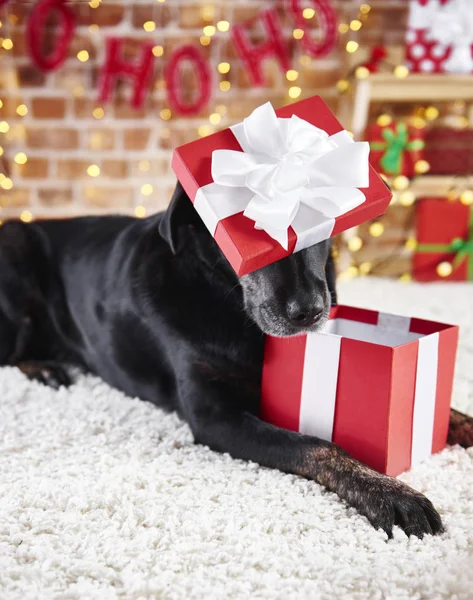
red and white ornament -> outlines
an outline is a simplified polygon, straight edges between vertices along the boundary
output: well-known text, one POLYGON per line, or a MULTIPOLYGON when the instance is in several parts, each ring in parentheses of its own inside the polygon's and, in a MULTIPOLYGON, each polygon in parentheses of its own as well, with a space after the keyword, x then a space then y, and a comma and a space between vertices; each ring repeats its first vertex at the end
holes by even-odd
POLYGON ((406 41, 407 50, 406 54, 407 65, 412 72, 469 74, 473 72, 473 2, 469 0, 411 0, 410 11, 406 41))

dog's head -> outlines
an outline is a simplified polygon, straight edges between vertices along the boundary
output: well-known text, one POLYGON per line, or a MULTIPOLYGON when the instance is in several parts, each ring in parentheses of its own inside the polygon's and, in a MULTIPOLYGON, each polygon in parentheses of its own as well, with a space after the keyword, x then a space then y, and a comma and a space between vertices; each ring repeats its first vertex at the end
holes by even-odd
MULTIPOLYGON (((336 303, 335 274, 331 253, 331 241, 325 241, 242 277, 239 280, 243 294, 244 306, 246 312, 264 333, 276 336, 290 336, 320 329, 327 320, 331 305, 336 303)), ((178 252, 194 238, 194 252, 213 269, 217 266, 228 279, 229 290, 237 283, 237 277, 217 246, 209 235, 179 183, 168 211, 160 222, 160 234, 167 240, 174 253, 178 252), (191 235, 189 226, 193 227, 194 235, 191 235)))
POLYGON ((263 332, 275 336, 288 336, 319 330, 327 320, 331 306, 336 300, 335 294, 334 271, 329 241, 324 241, 240 278, 244 297, 246 311, 258 325, 263 332))

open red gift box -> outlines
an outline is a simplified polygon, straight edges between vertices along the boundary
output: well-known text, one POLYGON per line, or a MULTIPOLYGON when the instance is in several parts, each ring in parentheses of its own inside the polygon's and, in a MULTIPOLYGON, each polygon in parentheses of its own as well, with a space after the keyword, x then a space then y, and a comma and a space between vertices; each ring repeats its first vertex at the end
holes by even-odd
POLYGON ((323 332, 287 338, 267 337, 262 380, 261 418, 279 427, 318 437, 338 444, 352 456, 381 473, 395 476, 444 448, 446 444, 459 327, 345 306, 333 307, 323 332))
MULTIPOLYGON (((277 261, 291 254, 383 214, 389 204, 391 195, 386 185, 368 162, 369 147, 366 143, 353 141, 320 97, 316 96, 276 110, 272 119, 268 118, 266 105, 259 107, 245 122, 175 149, 172 162, 173 170, 220 248, 238 275, 243 275, 277 261), (288 175, 280 177, 281 187, 286 189, 278 208, 280 216, 286 209, 283 202, 294 201, 294 190, 288 182, 292 178, 301 180, 304 160, 319 160, 318 149, 328 142, 320 137, 321 145, 310 144, 311 136, 317 143, 315 128, 323 131, 323 135, 330 136, 328 143, 335 145, 335 153, 330 156, 326 144, 317 175, 315 194, 307 199, 307 203, 313 202, 311 209, 302 201, 290 226, 284 229, 287 241, 287 248, 267 234, 268 229, 255 228, 255 221, 248 217, 247 210, 252 197, 259 194, 241 175, 242 187, 230 183, 227 188, 214 182, 215 152, 224 150, 242 155, 250 163, 252 158, 270 155, 260 172, 259 185, 269 181, 267 169, 279 165, 288 175), (244 131, 246 124, 260 110, 265 111, 267 127, 261 127, 253 137, 254 145, 247 144, 251 136, 244 131), (343 189, 354 189, 363 200, 346 204, 344 209, 339 212, 333 210, 343 193, 343 189), (363 165, 357 178, 358 161, 352 160, 353 155, 364 158, 358 162, 363 165), (285 154, 285 143, 289 141, 287 147, 294 149, 285 154), (328 186, 339 186, 336 193, 328 186), (260 151, 265 143, 267 152, 260 151), (278 126, 281 136, 276 136, 278 126), (309 144, 302 144, 308 138, 309 144)), ((269 197, 262 195, 263 204, 269 197)), ((249 133, 255 129, 252 122, 249 133)))

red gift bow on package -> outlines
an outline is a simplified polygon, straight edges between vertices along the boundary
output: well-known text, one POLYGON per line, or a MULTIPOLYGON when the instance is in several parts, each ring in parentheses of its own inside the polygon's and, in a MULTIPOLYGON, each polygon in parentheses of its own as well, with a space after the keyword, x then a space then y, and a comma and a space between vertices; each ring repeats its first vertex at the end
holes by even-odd
POLYGON ((247 217, 255 221, 255 227, 262 230, 288 250, 288 231, 291 226, 297 234, 296 252, 330 237, 337 217, 362 204, 367 199, 359 188, 369 187, 369 144, 365 142, 354 142, 345 130, 330 136, 323 130, 294 115, 290 119, 278 118, 271 104, 268 103, 256 109, 246 120, 230 128, 243 151, 215 150, 212 156, 212 177, 214 182, 198 189, 194 206, 213 235, 220 220, 241 212, 247 217), (314 228, 314 217, 318 222, 314 228))

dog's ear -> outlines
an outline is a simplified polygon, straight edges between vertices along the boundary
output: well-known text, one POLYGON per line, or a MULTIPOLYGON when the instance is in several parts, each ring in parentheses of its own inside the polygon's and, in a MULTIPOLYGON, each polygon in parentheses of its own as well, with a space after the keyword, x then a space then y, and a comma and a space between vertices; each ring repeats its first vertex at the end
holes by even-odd
POLYGON ((160 220, 159 227, 159 233, 168 243, 174 255, 180 251, 185 244, 188 233, 188 226, 195 222, 195 211, 191 202, 179 181, 175 189, 170 203, 166 211, 160 220))
POLYGON ((332 306, 338 305, 337 304, 336 279, 336 271, 333 254, 333 248, 331 244, 330 248, 325 270, 327 284, 331 298, 331 302, 332 306))

